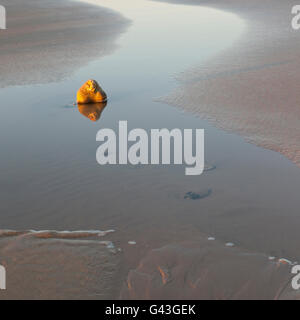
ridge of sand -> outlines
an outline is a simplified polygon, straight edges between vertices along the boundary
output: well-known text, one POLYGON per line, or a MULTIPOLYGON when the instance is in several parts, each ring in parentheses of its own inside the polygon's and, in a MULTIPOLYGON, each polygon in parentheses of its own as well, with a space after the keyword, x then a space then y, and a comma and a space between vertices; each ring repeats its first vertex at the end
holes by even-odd
POLYGON ((6 7, 7 15, 7 30, 1 30, 0 35, 0 71, 1 75, 0 88, 14 85, 37 84, 62 80, 76 70, 97 57, 109 54, 117 47, 116 42, 119 35, 127 29, 129 21, 117 13, 107 9, 75 1, 63 0, 45 0, 41 1, 33 0, 24 1, 20 0, 4 0, 0 3, 6 7))
POLYGON ((180 87, 170 94, 159 99, 166 103, 180 107, 210 121, 218 127, 227 131, 238 133, 248 141, 268 149, 279 152, 300 166, 300 75, 298 71, 300 66, 300 32, 292 29, 291 24, 292 17, 291 10, 296 3, 291 0, 284 1, 277 0, 253 1, 231 0, 227 1, 175 0, 170 0, 166 2, 208 6, 232 12, 237 14, 244 19, 247 25, 247 30, 239 40, 230 48, 204 64, 184 72, 178 76, 180 87))

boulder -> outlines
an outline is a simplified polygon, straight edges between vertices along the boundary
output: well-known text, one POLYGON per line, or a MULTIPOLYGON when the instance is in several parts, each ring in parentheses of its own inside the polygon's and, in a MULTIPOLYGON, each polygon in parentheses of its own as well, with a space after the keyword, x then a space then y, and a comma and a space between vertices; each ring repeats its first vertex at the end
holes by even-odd
POLYGON ((80 104, 85 104, 94 103, 105 102, 107 99, 107 95, 95 80, 89 80, 78 90, 77 95, 77 103, 80 104))

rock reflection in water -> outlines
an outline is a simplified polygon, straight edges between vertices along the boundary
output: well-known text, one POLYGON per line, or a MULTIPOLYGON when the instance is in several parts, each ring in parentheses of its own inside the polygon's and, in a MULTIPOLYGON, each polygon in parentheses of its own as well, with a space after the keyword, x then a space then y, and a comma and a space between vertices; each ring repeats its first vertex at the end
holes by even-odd
POLYGON ((103 103, 84 104, 78 104, 78 109, 80 113, 92 121, 96 122, 97 121, 100 119, 101 115, 107 104, 107 102, 101 102, 103 103))

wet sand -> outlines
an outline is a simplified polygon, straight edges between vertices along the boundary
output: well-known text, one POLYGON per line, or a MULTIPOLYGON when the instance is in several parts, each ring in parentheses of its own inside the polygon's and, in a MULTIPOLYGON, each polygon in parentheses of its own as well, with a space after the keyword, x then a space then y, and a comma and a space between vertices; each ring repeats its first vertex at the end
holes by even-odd
MULTIPOLYGON (((178 110, 152 101, 153 95, 164 90, 169 74, 161 68, 161 53, 155 54, 158 47, 151 32, 144 44, 146 55, 135 43, 139 33, 135 33, 124 40, 124 47, 130 43, 132 47, 103 62, 98 61, 79 72, 71 81, 42 86, 17 87, 0 90, 1 98, 8 103, 12 93, 18 93, 9 106, 1 108, 0 138, 3 148, 0 175, 1 228, 17 230, 0 232, 0 262, 8 269, 8 290, 0 293, 0 299, 16 298, 45 299, 66 298, 79 299, 194 298, 228 299, 255 298, 278 299, 298 296, 290 287, 290 265, 277 263, 281 257, 300 262, 299 205, 300 172, 297 167, 278 155, 246 143, 237 137, 228 135, 187 114, 179 114, 178 110), (133 127, 190 127, 205 128, 208 140, 207 149, 213 167, 197 180, 184 176, 182 168, 142 167, 99 167, 95 160, 95 134, 102 126, 113 127, 118 119, 128 119, 133 127), (91 75, 106 82, 111 92, 111 98, 106 109, 84 110, 67 106, 77 87, 91 75), (36 233, 26 229, 74 230, 78 232, 45 231, 36 233), (191 194, 209 194, 201 199, 185 196, 191 194), (154 67, 157 62, 149 59, 147 55, 158 59, 158 73, 154 67), (92 229, 116 230, 97 234, 92 229), (147 68, 149 60, 154 76, 147 68), (100 117, 99 122, 89 121, 100 117), (26 95, 26 104, 21 98, 26 95), (11 110, 16 111, 11 118, 11 110)), ((153 30, 153 15, 157 18, 160 7, 146 18, 145 30, 153 30)), ((164 7, 168 15, 172 8, 164 7)), ((172 67, 180 61, 177 56, 172 67)))
POLYGON ((0 32, 0 58, 1 62, 0 67, 1 78, 0 87, 5 87, 16 85, 38 84, 62 80, 94 59, 111 53, 117 48, 116 41, 119 35, 126 30, 130 22, 116 12, 96 6, 88 5, 81 2, 64 0, 60 1, 47 0, 41 1, 30 0, 25 2, 21 0, 5 0, 0 3, 7 8, 7 30, 0 32))
POLYGON ((24 231, 2 230, 0 234, 0 240, 2 263, 7 271, 7 290, 0 292, 0 300, 9 299, 111 299, 119 293, 117 289, 120 285, 120 256, 116 254, 116 249, 112 242, 103 240, 107 232, 103 231, 53 232, 49 231, 24 231))
MULTIPOLYGON (((210 121, 222 129, 238 133, 255 144, 281 153, 300 166, 300 133, 299 129, 300 113, 300 93, 299 89, 300 77, 297 72, 300 62, 299 55, 300 47, 297 33, 291 29, 291 8, 295 1, 252 1, 247 3, 240 1, 196 1, 171 0, 170 3, 199 4, 236 13, 247 22, 246 32, 232 47, 200 66, 186 71, 176 77, 181 85, 171 94, 157 101, 183 108, 210 121)), ((230 249, 223 243, 208 240, 202 237, 189 242, 177 242, 151 250, 142 258, 137 267, 131 270, 121 292, 121 299, 285 299, 299 299, 299 294, 291 288, 290 266, 278 263, 278 258, 241 249, 230 249)), ((289 217, 289 222, 284 222, 279 216, 275 217, 265 209, 240 209, 227 213, 222 225, 213 224, 214 217, 203 218, 200 228, 208 230, 207 222, 215 225, 211 228, 222 228, 216 232, 228 238, 226 228, 232 237, 243 238, 248 243, 258 242, 253 248, 262 248, 261 237, 267 239, 273 232, 272 242, 280 246, 285 242, 282 235, 286 229, 292 233, 294 217, 289 217), (247 236, 239 234, 243 229, 247 236)), ((293 247, 289 239, 284 246, 289 251, 293 247)), ((194 237, 189 233, 189 239, 194 237)), ((283 248, 283 254, 288 252, 283 248)))
POLYGON ((203 64, 184 72, 178 76, 180 86, 172 93, 160 100, 175 105, 209 120, 215 125, 225 130, 242 135, 246 140, 266 148, 279 152, 300 166, 300 92, 299 88, 300 78, 299 70, 300 64, 299 51, 300 53, 299 32, 292 29, 291 24, 292 16, 291 12, 292 6, 298 3, 292 0, 284 1, 277 0, 253 1, 246 1, 233 0, 227 1, 172 0, 168 2, 209 6, 236 13, 245 20, 247 26, 246 30, 239 40, 229 49, 203 64))
POLYGON ((291 277, 289 273, 290 265, 270 260, 265 255, 242 251, 241 249, 233 248, 231 243, 227 244, 221 243, 211 238, 198 237, 197 241, 191 242, 174 243, 150 251, 140 262, 137 268, 129 272, 128 278, 121 291, 121 299, 185 299, 215 299, 219 300, 238 299, 266 299, 270 300, 285 299, 295 293, 290 286, 291 277))
POLYGON ((183 240, 187 235, 187 230, 177 230, 176 235, 165 231, 165 240, 160 239, 162 232, 155 231, 158 238, 153 242, 153 230, 144 230, 141 236, 136 232, 136 241, 123 242, 129 235, 117 233, 114 241, 106 240, 113 237, 115 230, 59 231, 40 231, 26 230, 22 231, 4 230, 0 231, 1 262, 8 271, 7 278, 8 290, 0 292, 0 299, 97 299, 131 299, 138 300, 157 299, 161 300, 170 299, 219 299, 266 299, 270 300, 299 299, 299 293, 291 288, 291 275, 290 270, 294 261, 282 260, 264 254, 252 252, 238 247, 233 243, 226 243, 198 232, 188 235, 189 240, 183 240))

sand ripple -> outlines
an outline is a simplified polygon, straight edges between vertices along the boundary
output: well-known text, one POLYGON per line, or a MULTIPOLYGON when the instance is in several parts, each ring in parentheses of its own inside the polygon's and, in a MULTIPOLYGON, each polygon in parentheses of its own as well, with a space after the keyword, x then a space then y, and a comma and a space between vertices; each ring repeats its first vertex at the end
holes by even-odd
POLYGON ((270 261, 266 255, 252 253, 236 248, 227 248, 220 242, 203 239, 196 242, 192 242, 168 245, 150 251, 141 261, 136 269, 130 271, 127 281, 122 290, 121 299, 284 299, 288 297, 299 299, 299 294, 290 287, 290 267, 288 263, 277 263, 270 261))
MULTIPOLYGON (((289 14, 295 2, 291 0, 251 1, 249 8, 246 3, 241 6, 241 1, 234 0, 224 3, 211 1, 210 5, 240 14, 247 23, 247 32, 232 47, 213 59, 189 70, 178 76, 181 86, 168 96, 159 100, 180 107, 214 123, 219 128, 240 134, 248 141, 265 148, 279 152, 300 166, 300 92, 299 88, 300 78, 299 69, 300 65, 299 52, 300 48, 299 39, 299 33, 292 30, 290 23, 291 18, 289 14)), ((179 0, 169 0, 173 2, 182 2, 179 0)))
POLYGON ((102 237, 110 233, 112 233, 116 231, 114 230, 110 230, 104 231, 98 230, 76 231, 67 231, 45 230, 38 231, 34 230, 21 231, 13 230, 7 230, 3 229, 5 230, 0 230, 0 237, 5 237, 23 235, 29 235, 38 238, 57 238, 61 239, 66 238, 83 238, 87 237, 96 236, 102 237))

